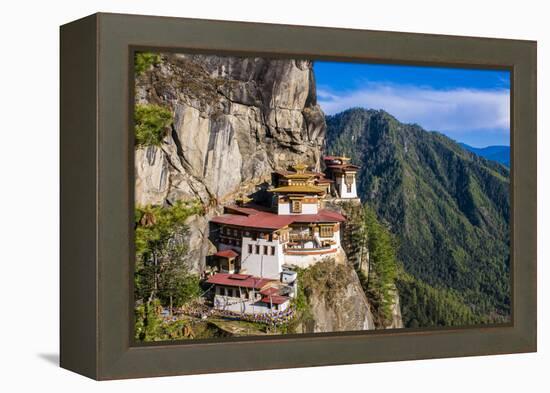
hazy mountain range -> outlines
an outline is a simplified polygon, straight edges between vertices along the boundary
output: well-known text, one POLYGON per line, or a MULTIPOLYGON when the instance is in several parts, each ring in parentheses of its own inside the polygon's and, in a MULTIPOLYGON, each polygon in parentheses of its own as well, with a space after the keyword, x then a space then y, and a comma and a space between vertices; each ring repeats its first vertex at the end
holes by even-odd
POLYGON ((471 152, 487 159, 498 162, 510 168, 510 147, 501 145, 489 146, 483 148, 479 148, 473 147, 463 143, 459 143, 462 147, 471 152))

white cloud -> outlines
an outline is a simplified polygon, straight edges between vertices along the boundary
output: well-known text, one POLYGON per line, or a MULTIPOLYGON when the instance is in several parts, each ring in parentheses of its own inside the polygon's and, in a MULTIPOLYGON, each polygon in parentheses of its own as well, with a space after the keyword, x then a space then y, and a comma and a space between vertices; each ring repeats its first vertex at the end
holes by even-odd
POLYGON ((335 114, 352 107, 362 107, 376 109, 383 109, 405 123, 416 123, 429 130, 436 130, 457 136, 464 132, 470 132, 474 130, 509 133, 510 122, 509 89, 469 89, 461 88, 445 90, 438 90, 433 88, 379 83, 367 83, 363 88, 345 92, 336 92, 324 89, 320 86, 317 92, 319 103, 326 114, 335 114))

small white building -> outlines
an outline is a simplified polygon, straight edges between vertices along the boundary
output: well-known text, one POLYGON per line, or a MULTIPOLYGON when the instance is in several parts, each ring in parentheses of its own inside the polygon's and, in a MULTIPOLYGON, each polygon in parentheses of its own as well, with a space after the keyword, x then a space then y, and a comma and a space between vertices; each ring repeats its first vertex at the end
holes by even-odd
POLYGON ((335 185, 334 187, 337 198, 344 199, 357 199, 358 197, 357 191, 356 176, 359 167, 349 163, 350 158, 343 156, 325 156, 324 160, 326 168, 326 174, 329 179, 333 180, 335 185))
POLYGON ((250 314, 273 313, 286 311, 290 304, 290 297, 281 294, 281 287, 280 282, 250 275, 240 274, 236 274, 218 273, 208 278, 207 283, 214 285, 214 308, 240 314, 250 314))

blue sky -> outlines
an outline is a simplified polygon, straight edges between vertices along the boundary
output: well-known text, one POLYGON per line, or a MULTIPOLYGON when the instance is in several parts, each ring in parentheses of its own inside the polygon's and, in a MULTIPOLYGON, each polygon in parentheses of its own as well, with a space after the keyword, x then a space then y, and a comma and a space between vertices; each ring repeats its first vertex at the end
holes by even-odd
POLYGON ((314 68, 317 85, 318 101, 325 114, 335 114, 351 107, 361 107, 385 110, 401 121, 407 123, 416 123, 427 129, 441 132, 455 140, 476 147, 510 144, 510 114, 509 110, 510 94, 510 76, 508 71, 395 65, 315 61, 314 68))

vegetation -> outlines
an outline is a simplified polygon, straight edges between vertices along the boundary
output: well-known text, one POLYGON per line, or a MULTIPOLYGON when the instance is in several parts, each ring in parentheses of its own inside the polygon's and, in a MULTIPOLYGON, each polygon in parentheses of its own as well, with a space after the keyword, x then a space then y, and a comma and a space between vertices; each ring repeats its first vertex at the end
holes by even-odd
MULTIPOLYGON (((448 138, 436 132, 427 132, 417 125, 403 124, 385 112, 355 108, 327 118, 327 149, 329 153, 345 154, 361 164, 358 180, 358 190, 362 200, 372 207, 378 220, 394 234, 398 242, 397 257, 403 263, 408 279, 400 279, 398 287, 405 292, 401 297, 403 309, 413 310, 415 306, 411 288, 416 287, 416 297, 426 296, 426 304, 452 303, 468 309, 478 320, 497 321, 505 320, 510 314, 509 229, 509 170, 502 165, 473 155, 448 138)), ((432 309, 426 309, 429 313, 417 323, 431 325, 445 325, 468 323, 472 319, 465 313, 446 316, 431 315, 432 309), (465 320, 458 321, 461 314, 465 320)), ((416 324, 410 318, 406 323, 416 324)))
POLYGON ((395 300, 396 280, 398 270, 397 247, 397 242, 394 235, 376 218, 376 213, 368 204, 360 205, 352 203, 342 203, 342 209, 348 220, 344 228, 342 243, 350 262, 354 266, 364 291, 370 302, 376 326, 381 327, 390 325, 393 320, 392 312, 395 300))
POLYGON ((474 314, 471 308, 466 306, 461 300, 460 296, 453 291, 440 288, 436 288, 429 285, 407 273, 401 272, 397 281, 397 285, 401 298, 408 299, 406 303, 402 304, 401 311, 404 325, 411 328, 420 327, 455 326, 465 326, 479 324, 487 322, 487 318, 474 314))
POLYGON ((168 308, 171 314, 173 307, 179 307, 200 296, 201 292, 198 275, 191 273, 188 266, 186 241, 187 235, 186 219, 195 214, 202 214, 202 209, 199 203, 194 201, 188 202, 179 201, 173 205, 168 207, 156 206, 136 207, 135 216, 135 230, 136 266, 134 275, 135 299, 140 306, 136 308, 136 335, 149 339, 160 334, 164 336, 169 334, 168 327, 160 323, 158 318, 159 308, 168 308))
POLYGON ((391 322, 394 301, 395 283, 397 271, 396 244, 394 237, 377 219, 375 211, 366 204, 363 207, 359 216, 360 222, 359 230, 354 233, 355 240, 360 244, 365 243, 368 251, 367 273, 365 273, 363 266, 359 266, 358 273, 360 280, 364 290, 374 307, 374 311, 383 326, 391 322))
POLYGON ((135 55, 135 60, 134 65, 136 76, 142 75, 144 73, 152 67, 160 63, 161 57, 159 54, 147 52, 137 52, 135 55))
POLYGON ((159 146, 166 135, 169 126, 173 121, 173 117, 171 111, 168 109, 157 105, 149 104, 138 104, 135 108, 135 144, 137 147, 150 146, 159 146))
POLYGON ((216 325, 208 322, 190 318, 174 320, 164 319, 161 315, 162 307, 157 299, 140 305, 135 308, 135 339, 141 341, 157 341, 174 340, 197 339, 204 339, 217 337, 225 335, 216 325))

